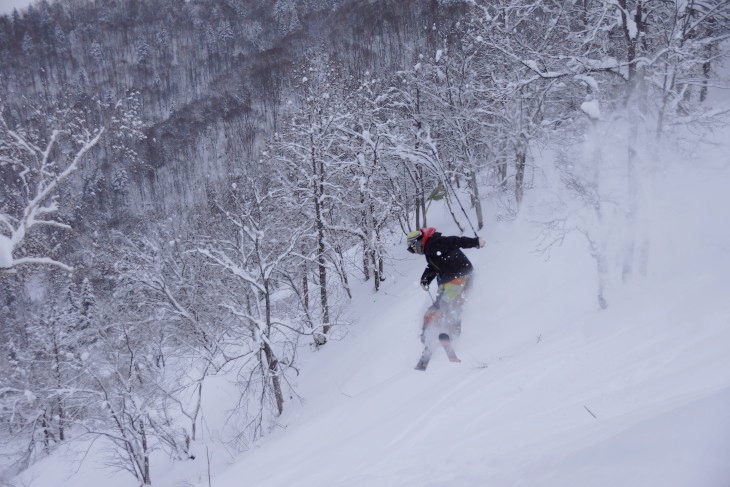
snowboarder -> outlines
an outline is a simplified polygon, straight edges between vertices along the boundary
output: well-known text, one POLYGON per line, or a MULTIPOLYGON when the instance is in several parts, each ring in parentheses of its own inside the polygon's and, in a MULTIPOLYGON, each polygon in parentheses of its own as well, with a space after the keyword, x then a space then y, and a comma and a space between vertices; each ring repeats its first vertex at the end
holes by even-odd
POLYGON ((438 286, 437 296, 424 315, 421 340, 424 345, 424 355, 416 368, 424 370, 430 358, 431 349, 430 345, 435 342, 436 335, 452 361, 459 362, 451 346, 451 340, 459 337, 461 330, 461 316, 466 292, 469 287, 473 265, 460 249, 467 248, 480 248, 485 246, 484 238, 476 237, 445 236, 430 227, 407 233, 407 250, 412 253, 426 256, 427 266, 419 281, 423 289, 428 291, 431 282, 436 278, 438 286))

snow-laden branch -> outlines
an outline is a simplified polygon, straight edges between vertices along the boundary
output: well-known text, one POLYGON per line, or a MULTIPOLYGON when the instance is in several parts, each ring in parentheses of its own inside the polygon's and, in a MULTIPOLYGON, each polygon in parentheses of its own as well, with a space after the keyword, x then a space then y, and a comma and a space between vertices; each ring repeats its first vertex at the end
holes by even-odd
MULTIPOLYGON (((9 267, 14 267, 25 264, 30 264, 49 265, 57 267, 67 272, 73 272, 74 268, 68 265, 48 257, 23 257, 21 258, 14 259, 9 267)), ((2 240, 3 236, 0 236, 0 251, 2 251, 2 240)))
POLYGON ((568 72, 564 71, 542 71, 539 67, 536 61, 523 59, 521 62, 522 64, 537 74, 539 78, 548 79, 552 79, 564 77, 568 76, 572 76, 573 73, 568 72))
POLYGON ((3 160, 15 169, 20 186, 6 188, 7 192, 25 200, 22 215, 15 217, 7 213, 0 213, 0 269, 9 270, 16 266, 26 264, 45 264, 55 266, 70 272, 74 268, 46 256, 30 256, 15 258, 13 254, 23 243, 31 230, 38 224, 67 230, 71 227, 54 217, 59 209, 53 195, 59 188, 81 165, 88 157, 89 152, 98 145, 106 131, 105 127, 96 128, 92 134, 87 131, 75 133, 57 127, 53 129, 43 149, 19 131, 10 129, 4 118, 0 115, 0 151, 3 155, 3 160), (66 166, 58 169, 59 161, 53 160, 53 155, 59 152, 60 138, 63 133, 82 143, 66 166))
POLYGON ((236 263, 227 255, 223 252, 219 250, 213 250, 202 248, 196 248, 195 252, 199 253, 225 269, 235 276, 240 278, 261 292, 265 292, 265 288, 259 283, 257 279, 236 263))

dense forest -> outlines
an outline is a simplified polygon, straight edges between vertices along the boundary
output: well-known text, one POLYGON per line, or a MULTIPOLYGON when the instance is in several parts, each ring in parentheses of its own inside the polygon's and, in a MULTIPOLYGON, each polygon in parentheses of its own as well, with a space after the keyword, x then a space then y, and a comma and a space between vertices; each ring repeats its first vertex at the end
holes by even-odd
POLYGON ((101 437, 116 448, 116 465, 150 485, 150 452, 161 449, 184 461, 200 427, 199 408, 208 377, 225 374, 236 379, 241 394, 230 443, 241 449, 270 430, 297 392, 292 384, 302 347, 320 347, 342 332, 351 279, 369 280, 376 292, 388 271, 384 240, 428 224, 429 203, 443 199, 462 232, 475 233, 484 226, 483 200, 497 201, 503 218, 512 218, 540 174, 531 163, 534 148, 549 145, 558 155, 562 183, 572 202, 552 211, 545 227, 546 242, 559 240, 565 231, 565 213, 578 206, 587 212, 581 227, 597 267, 597 302, 607 308, 603 289, 617 258, 623 277, 642 269, 642 187, 657 156, 645 147, 678 142, 677 126, 703 131, 726 119, 707 102, 707 88, 723 83, 717 70, 730 29, 730 5, 724 0, 695 1, 413 0, 210 0, 44 0, 0 19, 0 344, 0 429, 10 472, 19 470, 73 437, 101 437), (609 140, 612 150, 583 154, 573 148, 586 137, 609 140), (630 239, 618 242, 602 231, 605 220, 620 221, 630 239))

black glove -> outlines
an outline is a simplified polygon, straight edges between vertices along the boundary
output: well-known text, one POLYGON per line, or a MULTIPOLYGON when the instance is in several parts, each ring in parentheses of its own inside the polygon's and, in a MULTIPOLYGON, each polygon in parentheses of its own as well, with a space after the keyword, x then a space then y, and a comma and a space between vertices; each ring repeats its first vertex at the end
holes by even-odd
POLYGON ((420 281, 420 284, 423 290, 428 291, 429 289, 430 284, 431 280, 427 278, 429 277, 423 276, 420 281))

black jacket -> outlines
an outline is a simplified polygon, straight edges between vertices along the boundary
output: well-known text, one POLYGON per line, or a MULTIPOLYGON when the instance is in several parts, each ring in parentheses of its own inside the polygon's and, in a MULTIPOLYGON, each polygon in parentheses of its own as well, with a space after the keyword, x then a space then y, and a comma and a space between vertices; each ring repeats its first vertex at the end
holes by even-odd
POLYGON ((428 264, 421 278, 421 284, 429 285, 435 277, 439 285, 472 272, 473 268, 472 264, 460 249, 465 248, 479 248, 479 238, 451 236, 444 236, 440 233, 436 232, 425 241, 424 254, 428 264))

